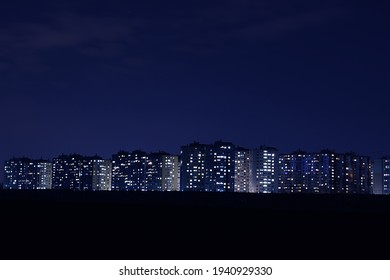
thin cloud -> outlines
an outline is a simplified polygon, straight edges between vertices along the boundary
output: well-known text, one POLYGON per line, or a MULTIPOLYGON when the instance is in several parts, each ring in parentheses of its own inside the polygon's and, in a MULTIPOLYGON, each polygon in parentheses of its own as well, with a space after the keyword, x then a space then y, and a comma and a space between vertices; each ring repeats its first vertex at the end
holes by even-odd
POLYGON ((3 69, 11 65, 24 68, 42 63, 41 55, 47 51, 55 49, 61 50, 70 49, 84 55, 104 57, 109 56, 117 56, 124 55, 122 49, 137 42, 136 31, 146 23, 142 20, 121 18, 84 16, 70 13, 48 17, 45 23, 34 23, 30 22, 20 23, 14 23, 4 27, 0 28, 0 58, 3 69))
POLYGON ((177 11, 170 14, 163 14, 157 19, 146 10, 139 13, 137 17, 121 15, 101 16, 68 12, 40 16, 40 22, 25 22, 11 23, 6 26, 0 27, 0 71, 13 69, 17 72, 22 70, 35 72, 34 69, 48 70, 50 62, 44 60, 44 54, 53 50, 60 51, 71 51, 82 57, 90 57, 106 60, 115 59, 116 67, 128 65, 128 61, 136 61, 140 65, 145 64, 141 61, 146 57, 152 57, 158 59, 160 54, 166 51, 206 55, 215 53, 224 48, 234 41, 252 42, 277 40, 291 33, 331 21, 341 12, 337 9, 322 9, 300 12, 295 10, 288 15, 282 7, 283 1, 274 1, 232 0, 226 1, 210 1, 201 6, 183 11, 177 11))
POLYGON ((316 11, 286 16, 277 17, 260 23, 256 23, 237 29, 231 33, 226 36, 247 39, 258 39, 267 41, 281 38, 283 36, 289 33, 294 32, 300 31, 310 27, 315 26, 326 23, 335 19, 335 17, 339 15, 339 11, 329 10, 331 11, 316 11))
POLYGON ((134 29, 141 25, 143 21, 112 18, 96 18, 89 16, 83 16, 72 14, 57 16, 57 17, 44 24, 32 23, 20 23, 12 25, 2 29, 0 38, 3 48, 7 45, 14 48, 21 49, 26 48, 34 50, 43 50, 55 47, 73 47, 93 42, 111 42, 120 39, 125 39, 126 42, 132 42, 133 38, 134 29))
POLYGON ((175 31, 175 34, 181 34, 181 40, 178 41, 172 38, 172 48, 179 51, 204 54, 217 52, 219 48, 228 46, 230 42, 244 42, 249 43, 265 41, 277 41, 297 32, 304 31, 308 28, 317 26, 331 22, 338 18, 346 15, 345 11, 337 7, 323 9, 317 8, 313 10, 301 11, 299 10, 287 13, 282 9, 272 4, 268 1, 261 1, 257 2, 248 0, 242 3, 231 0, 228 5, 210 7, 206 9, 199 10, 190 17, 172 22, 172 27, 175 31))

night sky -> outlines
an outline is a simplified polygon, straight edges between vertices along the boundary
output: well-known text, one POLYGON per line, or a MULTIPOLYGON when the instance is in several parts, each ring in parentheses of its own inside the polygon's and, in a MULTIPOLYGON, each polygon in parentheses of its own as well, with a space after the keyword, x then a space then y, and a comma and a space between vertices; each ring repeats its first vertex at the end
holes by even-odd
POLYGON ((22 156, 50 158, 63 153, 77 153, 109 157, 121 149, 129 150, 142 149, 148 152, 162 150, 179 154, 180 145, 187 144, 195 140, 206 143, 221 139, 251 148, 262 144, 278 147, 281 152, 290 152, 299 148, 309 151, 332 148, 339 152, 351 151, 376 157, 390 153, 389 113, 390 91, 390 4, 383 1, 204 0, 185 0, 99 1, 95 0, 61 1, 2 1, 0 6, 0 116, 2 125, 0 147, 0 168, 3 169, 3 162, 13 156, 22 156))

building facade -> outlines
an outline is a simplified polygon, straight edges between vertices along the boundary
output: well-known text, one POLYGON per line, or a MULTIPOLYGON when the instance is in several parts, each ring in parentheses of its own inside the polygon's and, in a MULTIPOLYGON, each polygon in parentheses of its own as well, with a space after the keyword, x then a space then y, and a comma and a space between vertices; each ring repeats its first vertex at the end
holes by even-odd
POLYGON ((179 191, 179 169, 178 157, 164 152, 152 153, 147 153, 139 150, 131 152, 126 152, 122 151, 117 154, 112 156, 112 190, 119 191, 179 191))
POLYGON ((6 189, 52 189, 52 165, 49 161, 41 160, 33 160, 25 157, 23 158, 14 158, 10 160, 5 162, 5 175, 4 180, 5 180, 3 188, 6 189))
POLYGON ((205 192, 234 192, 235 164, 235 145, 229 142, 216 141, 214 144, 206 146, 205 161, 205 192))
POLYGON ((92 190, 97 191, 111 191, 112 181, 112 164, 110 160, 98 159, 96 159, 92 161, 93 168, 92 181, 92 190))
POLYGON ((362 156, 352 153, 348 153, 344 155, 344 180, 343 184, 342 193, 351 194, 372 194, 373 181, 373 177, 372 164, 370 158, 366 156, 362 156))
POLYGON ((249 193, 272 193, 277 192, 277 185, 278 181, 277 174, 277 149, 270 147, 261 146, 261 147, 254 149, 250 150, 249 155, 249 193))
POLYGON ((381 176, 382 190, 382 194, 387 195, 389 195, 390 193, 390 157, 388 156, 381 158, 381 171, 382 169, 381 176))
POLYGON ((315 180, 315 176, 312 176, 312 170, 315 168, 312 155, 309 154, 303 151, 296 151, 290 154, 283 154, 279 156, 279 165, 278 192, 283 193, 313 193, 318 192, 316 188, 312 188, 316 183, 312 183, 312 179, 315 180))
POLYGON ((146 167, 146 189, 149 191, 179 191, 178 178, 178 157, 169 154, 164 152, 159 152, 157 153, 150 153, 147 160, 146 167))
POLYGON ((125 191, 129 190, 130 167, 130 153, 125 151, 121 151, 112 156, 112 185, 111 189, 114 191, 125 191))
POLYGON ((58 157, 53 159, 53 180, 52 184, 54 189, 59 190, 82 190, 81 178, 82 172, 82 165, 83 157, 80 155, 75 154, 71 155, 62 155, 58 157))
POLYGON ((338 154, 329 150, 324 150, 319 153, 308 153, 299 151, 289 154, 280 155, 279 160, 279 182, 278 191, 284 193, 322 193, 335 194, 339 193, 350 194, 372 194, 373 180, 372 164, 369 157, 356 155, 352 153, 342 154, 338 154))
POLYGON ((148 156, 146 152, 139 150, 135 150, 137 151, 129 152, 122 151, 112 156, 112 190, 119 191, 147 191, 147 170, 148 156))
POLYGON ((207 145, 194 142, 194 143, 181 147, 180 162, 180 191, 205 191, 205 172, 206 174, 205 165, 206 153, 207 149, 207 145))
POLYGON ((180 190, 179 161, 178 156, 174 155, 170 155, 168 154, 163 156, 162 175, 162 191, 178 191, 180 190))
POLYGON ((319 187, 319 192, 322 193, 332 194, 333 193, 341 193, 343 188, 343 166, 344 162, 343 155, 338 154, 333 151, 329 150, 324 150, 319 153, 314 155, 314 157, 318 163, 314 172, 318 173, 316 184, 318 181, 319 187))
POLYGON ((146 152, 140 150, 136 150, 129 154, 129 177, 127 182, 128 184, 127 190, 132 191, 148 191, 147 184, 147 166, 148 156, 146 152))
POLYGON ((36 189, 44 189, 42 190, 48 189, 52 189, 52 163, 48 161, 37 160, 36 163, 37 172, 36 170, 37 178, 37 185, 36 189))
POLYGON ((94 191, 101 190, 111 190, 111 163, 97 156, 91 157, 86 157, 76 154, 71 155, 62 155, 54 159, 53 160, 53 178, 52 183, 53 189, 64 190, 94 191))
POLYGON ((249 192, 250 170, 250 153, 249 149, 239 148, 237 148, 235 152, 235 169, 234 173, 235 175, 234 188, 235 192, 247 193, 249 192))

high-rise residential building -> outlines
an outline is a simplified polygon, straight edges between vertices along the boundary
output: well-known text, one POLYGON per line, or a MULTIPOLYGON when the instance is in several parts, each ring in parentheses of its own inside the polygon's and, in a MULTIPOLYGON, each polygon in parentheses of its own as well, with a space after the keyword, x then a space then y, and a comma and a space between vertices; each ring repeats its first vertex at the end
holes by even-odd
POLYGON ((53 189, 62 190, 83 190, 83 186, 81 181, 81 177, 83 173, 83 163, 84 157, 80 155, 75 154, 71 155, 62 155, 58 157, 53 159, 53 179, 52 183, 53 189))
POLYGON ((115 191, 125 191, 129 190, 130 166, 131 161, 130 160, 130 152, 121 151, 116 154, 112 156, 112 190, 115 191))
POLYGON ((333 151, 329 150, 322 150, 319 154, 314 154, 314 158, 316 162, 315 170, 315 184, 319 183, 319 193, 341 193, 343 184, 343 166, 344 162, 343 155, 338 154, 333 151))
POLYGON ((37 189, 51 189, 52 187, 52 163, 48 161, 41 160, 37 160, 36 163, 37 173, 37 189))
POLYGON ((34 182, 36 182, 35 174, 34 169, 35 171, 35 166, 31 159, 27 158, 14 158, 5 162, 5 178, 4 189, 33 189, 34 182))
POLYGON ((133 191, 146 191, 148 190, 146 185, 147 165, 148 156, 146 152, 139 150, 137 150, 130 153, 129 156, 130 163, 129 168, 130 170, 128 184, 128 190, 133 191))
POLYGON ((318 193, 338 193, 367 194, 372 193, 373 175, 372 168, 372 164, 369 157, 359 156, 352 153, 342 154, 338 154, 329 150, 324 150, 319 153, 307 153, 299 151, 291 154, 284 154, 279 157, 279 192, 318 193))
POLYGON ((372 164, 370 158, 366 156, 362 156, 352 153, 348 153, 344 155, 344 180, 342 189, 342 193, 355 194, 372 194, 373 181, 373 177, 372 164))
POLYGON ((75 154, 72 155, 62 155, 54 159, 53 160, 53 189, 90 191, 95 190, 110 190, 111 180, 111 163, 97 156, 91 157, 86 157, 75 154))
POLYGON ((319 186, 315 187, 315 184, 312 183, 312 179, 315 180, 315 176, 312 176, 312 170, 315 169, 314 163, 312 155, 307 153, 303 151, 297 151, 290 154, 281 154, 279 157, 279 167, 278 192, 283 193, 314 193, 319 192, 319 186))
POLYGON ((382 195, 384 190, 384 172, 383 168, 385 163, 384 160, 387 157, 384 157, 380 158, 376 158, 376 159, 372 161, 373 177, 373 194, 378 195, 382 195))
POLYGON ((206 146, 205 159, 205 191, 212 192, 234 192, 235 151, 236 146, 229 142, 216 141, 214 144, 206 146))
POLYGON ((261 146, 261 147, 254 149, 249 150, 249 192, 254 193, 270 193, 277 192, 277 168, 276 170, 277 162, 277 149, 270 147, 261 146))
POLYGON ((235 192, 249 193, 249 184, 250 178, 249 173, 250 173, 249 169, 250 155, 250 151, 247 149, 241 148, 237 148, 235 152, 235 169, 234 173, 235 175, 234 188, 235 192))
POLYGON ((125 191, 147 191, 146 181, 147 175, 147 163, 148 157, 147 153, 139 150, 131 152, 120 151, 119 153, 112 156, 112 190, 125 191))
POLYGON ((177 169, 177 189, 176 189, 177 191, 181 191, 181 164, 182 164, 180 156, 177 157, 178 162, 177 169))
POLYGON ((154 153, 148 154, 142 151, 138 150, 130 153, 122 151, 112 156, 112 190, 123 191, 177 191, 179 188, 179 184, 178 157, 164 152, 154 153))
POLYGON ((162 190, 165 191, 180 191, 179 164, 178 156, 176 155, 169 155, 169 154, 163 156, 162 177, 162 190))
POLYGON ((235 146, 229 142, 218 141, 213 144, 209 145, 202 144, 195 142, 191 144, 181 147, 180 164, 180 191, 195 191, 218 192, 234 192, 235 152, 235 146))
POLYGON ((181 147, 180 162, 180 191, 205 191, 205 172, 206 174, 205 166, 205 162, 207 147, 207 145, 194 142, 194 143, 181 147))
POLYGON ((290 154, 284 154, 279 156, 278 192, 285 193, 320 193, 327 192, 329 181, 326 177, 332 173, 333 167, 328 166, 328 152, 324 150, 322 153, 309 153, 302 151, 296 151, 290 154))
POLYGON ((382 194, 389 195, 390 193, 390 156, 386 156, 381 159, 381 167, 382 173, 381 171, 382 194))
POLYGON ((162 153, 150 153, 148 156, 146 163, 146 175, 145 190, 150 191, 162 191, 162 187, 163 175, 162 173, 163 169, 164 159, 163 157, 168 154, 160 152, 162 153))
POLYGON ((178 191, 179 188, 178 183, 178 157, 169 154, 164 152, 160 152, 156 153, 150 153, 148 156, 146 168, 146 189, 149 191, 178 191))
POLYGON ((112 180, 112 165, 110 160, 98 159, 94 159, 92 162, 93 166, 92 183, 92 190, 97 191, 109 191, 111 190, 112 180))
POLYGON ((4 189, 51 189, 52 183, 52 178, 51 163, 47 161, 43 160, 32 160, 28 158, 14 158, 10 160, 5 162, 5 176, 4 189))

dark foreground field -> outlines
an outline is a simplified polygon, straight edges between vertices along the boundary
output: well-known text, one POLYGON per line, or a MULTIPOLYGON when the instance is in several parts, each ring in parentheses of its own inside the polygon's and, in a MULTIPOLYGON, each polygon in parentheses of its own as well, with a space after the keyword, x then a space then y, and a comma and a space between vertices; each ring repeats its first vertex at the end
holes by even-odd
POLYGON ((18 191, 0 191, 0 210, 1 214, 0 239, 0 258, 5 259, 390 259, 389 227, 390 223, 390 197, 380 196, 280 195, 222 194, 210 193, 140 193, 94 192, 18 191))

